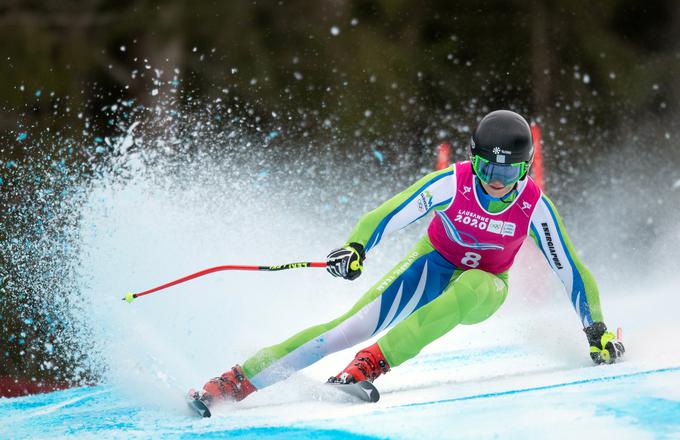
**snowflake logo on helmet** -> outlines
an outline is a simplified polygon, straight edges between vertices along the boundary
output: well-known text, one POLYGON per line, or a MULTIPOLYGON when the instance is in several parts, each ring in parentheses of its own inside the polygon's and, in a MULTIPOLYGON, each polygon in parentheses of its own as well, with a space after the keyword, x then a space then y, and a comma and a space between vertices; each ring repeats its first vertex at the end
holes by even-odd
POLYGON ((496 147, 493 149, 493 153, 497 155, 500 154, 501 150, 500 147, 496 147))

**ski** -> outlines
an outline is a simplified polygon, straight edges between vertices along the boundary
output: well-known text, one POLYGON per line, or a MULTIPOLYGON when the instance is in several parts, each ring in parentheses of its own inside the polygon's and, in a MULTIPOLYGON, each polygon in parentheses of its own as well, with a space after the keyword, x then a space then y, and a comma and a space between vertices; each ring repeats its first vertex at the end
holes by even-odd
POLYGON ((199 415, 204 418, 211 417, 211 413, 207 405, 203 401, 198 398, 198 392, 189 392, 186 398, 187 403, 189 407, 199 415))
POLYGON ((363 401, 376 403, 379 400, 380 394, 377 388, 369 381, 361 381, 359 382, 346 384, 329 382, 327 384, 363 401))

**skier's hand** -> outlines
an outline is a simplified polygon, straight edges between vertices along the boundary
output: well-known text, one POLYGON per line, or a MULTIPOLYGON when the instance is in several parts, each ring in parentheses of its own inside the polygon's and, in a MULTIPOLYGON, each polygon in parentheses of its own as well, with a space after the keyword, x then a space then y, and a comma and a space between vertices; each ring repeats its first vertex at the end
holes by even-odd
POLYGON ((354 242, 346 245, 341 248, 331 251, 327 257, 327 271, 334 276, 350 280, 354 280, 360 276, 363 268, 362 264, 365 258, 365 254, 363 245, 354 242))
POLYGON ((615 335, 611 332, 607 331, 606 325, 602 322, 594 322, 591 326, 584 328, 590 347, 590 355, 593 361, 597 364, 609 364, 613 363, 625 354, 625 349, 621 341, 618 341, 615 335))

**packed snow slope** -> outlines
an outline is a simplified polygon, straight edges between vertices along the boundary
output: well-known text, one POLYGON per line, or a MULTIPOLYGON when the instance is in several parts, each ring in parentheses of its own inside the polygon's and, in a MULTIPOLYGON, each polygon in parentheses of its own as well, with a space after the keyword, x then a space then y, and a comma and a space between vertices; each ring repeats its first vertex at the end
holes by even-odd
POLYGON ((72 303, 79 308, 79 328, 93 369, 103 378, 98 385, 20 398, 0 399, 0 438, 226 438, 230 437, 315 438, 565 438, 603 436, 620 439, 680 438, 680 325, 677 320, 680 285, 676 264, 680 242, 677 225, 668 204, 660 206, 665 215, 638 212, 636 199, 611 201, 600 194, 589 194, 580 208, 563 211, 567 228, 610 210, 610 217, 569 231, 599 283, 605 320, 612 330, 621 325, 627 352, 623 362, 609 366, 592 366, 581 324, 562 287, 533 243, 526 242, 510 274, 511 286, 507 302, 486 323, 458 327, 376 382, 383 396, 377 404, 359 403, 322 383, 350 362, 358 346, 332 355, 283 382, 257 392, 242 402, 218 406, 211 419, 200 419, 190 413, 183 399, 187 389, 196 387, 259 350, 309 326, 328 321, 346 310, 405 253, 424 230, 426 220, 388 238, 368 256, 363 276, 354 282, 335 279, 320 269, 301 269, 272 273, 225 272, 211 275, 128 303, 120 300, 126 292, 143 290, 201 269, 222 264, 270 264, 323 259, 329 250, 342 244, 358 216, 401 188, 384 181, 358 180, 346 191, 332 174, 316 184, 321 170, 308 163, 309 176, 275 180, 276 167, 259 172, 195 162, 192 172, 139 173, 127 182, 103 180, 89 189, 88 201, 79 208, 79 286, 74 286, 72 303), (618 239, 630 224, 648 224, 653 215, 657 232, 642 244, 618 239))
MULTIPOLYGON (((505 332, 493 325, 478 329, 482 340, 470 328, 458 333, 459 338, 474 342, 460 344, 448 336, 433 349, 393 371, 379 381, 382 397, 377 404, 359 403, 322 384, 325 377, 339 368, 351 353, 325 360, 283 383, 261 391, 241 403, 223 405, 215 409, 212 419, 200 419, 188 411, 182 400, 182 388, 169 386, 150 397, 150 389, 130 389, 113 384, 55 392, 50 394, 0 400, 0 428, 4 438, 56 438, 73 436, 83 438, 322 438, 568 438, 605 435, 620 439, 680 438, 680 356, 676 346, 673 354, 645 346, 646 338, 638 339, 638 326, 631 326, 628 344, 632 356, 623 363, 605 367, 592 367, 578 338, 561 338, 558 330, 546 323, 545 339, 535 346, 505 333, 518 327, 509 318, 505 332)), ((161 371, 156 371, 155 380, 161 380, 161 371)))

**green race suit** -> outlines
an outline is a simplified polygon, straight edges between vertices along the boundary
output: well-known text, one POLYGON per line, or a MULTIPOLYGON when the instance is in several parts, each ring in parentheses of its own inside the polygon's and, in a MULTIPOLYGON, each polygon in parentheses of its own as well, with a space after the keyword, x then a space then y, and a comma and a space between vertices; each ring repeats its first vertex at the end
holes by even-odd
MULTIPOLYGON (((244 372, 258 389, 272 384, 332 353, 355 345, 378 333, 389 330, 377 341, 390 366, 395 367, 419 353, 421 349, 459 324, 472 324, 480 322, 492 315, 504 302, 508 288, 507 272, 496 275, 479 270, 457 267, 442 257, 426 236, 419 240, 405 258, 365 293, 353 307, 341 316, 329 322, 306 329, 278 344, 261 350, 243 364, 244 372)), ((591 275, 578 259, 560 218, 551 201, 544 194, 531 217, 530 235, 564 285, 584 326, 602 320, 597 287, 591 275)), ((361 218, 346 241, 361 243, 367 252, 378 244, 384 235, 401 229, 435 210, 444 210, 452 203, 455 189, 453 167, 426 176, 361 218)), ((518 195, 514 190, 501 200, 489 197, 479 186, 477 193, 479 203, 489 212, 500 212, 518 195)))

